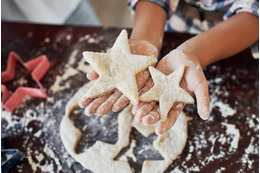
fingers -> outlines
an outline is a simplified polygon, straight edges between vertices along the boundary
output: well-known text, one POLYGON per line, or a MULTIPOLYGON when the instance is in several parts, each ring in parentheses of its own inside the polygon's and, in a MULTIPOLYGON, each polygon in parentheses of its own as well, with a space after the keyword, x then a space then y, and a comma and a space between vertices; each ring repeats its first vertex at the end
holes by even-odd
POLYGON ((106 95, 105 95, 101 97, 94 99, 85 109, 85 113, 87 116, 91 116, 96 113, 97 108, 108 99, 111 95, 112 94, 108 94, 106 95))
POLYGON ((151 89, 154 84, 152 78, 149 78, 149 79, 141 91, 139 95, 141 95, 146 92, 150 89, 151 89))
POLYGON ((95 80, 100 76, 93 70, 89 71, 87 74, 87 78, 90 80, 95 80))
POLYGON ((155 132, 157 135, 161 135, 163 134, 172 128, 172 127, 175 123, 181 111, 184 107, 184 104, 182 103, 175 103, 172 108, 169 112, 167 117, 167 121, 163 122, 162 122, 156 127, 155 132))
POLYGON ((150 76, 150 74, 148 70, 147 70, 145 71, 144 71, 138 74, 136 77, 137 84, 138 90, 142 89, 148 80, 150 76))
MULTIPOLYGON (((123 96, 121 92, 117 90, 108 98, 107 96, 105 100, 104 101, 104 97, 98 98, 97 97, 98 101, 94 100, 92 104, 91 101, 94 99, 92 99, 84 97, 80 100, 79 105, 82 108, 87 107, 85 106, 89 105, 88 108, 85 109, 85 111, 87 115, 91 115, 95 114, 95 113, 99 115, 103 115, 112 109, 115 112, 117 112, 122 109, 125 105, 129 103, 129 99, 125 96, 123 96), (103 100, 103 102, 100 101, 103 100)), ((137 79, 138 83, 138 87, 139 89, 143 87, 148 79, 149 77, 149 73, 148 71, 144 71, 141 75, 139 75, 137 79)), ((98 74, 92 70, 87 75, 87 76, 89 80, 93 80, 98 78, 98 74)))
POLYGON ((129 100, 126 96, 122 95, 115 103, 112 108, 113 111, 116 112, 117 112, 122 109, 125 105, 129 103, 129 100))
POLYGON ((195 88, 194 92, 196 97, 197 103, 197 108, 199 116, 204 120, 208 119, 209 117, 209 98, 208 85, 206 79, 204 80, 195 88))
POLYGON ((135 115, 140 108, 141 108, 144 103, 145 102, 140 102, 136 105, 133 105, 132 112, 134 115, 135 115))
POLYGON ((180 113, 184 106, 185 105, 180 103, 178 104, 175 103, 171 110, 169 111, 167 119, 165 122, 162 122, 156 127, 155 132, 157 135, 161 135, 163 134, 172 128, 172 127, 175 123, 180 113))
POLYGON ((93 99, 89 98, 88 98, 85 96, 83 96, 79 102, 79 106, 82 108, 84 108, 89 104, 91 103, 93 99))
POLYGON ((122 95, 122 93, 120 91, 116 90, 103 104, 99 106, 96 112, 97 115, 103 115, 105 114, 112 109, 113 105, 122 95))
POLYGON ((147 125, 150 125, 155 123, 159 121, 160 120, 159 107, 157 104, 153 109, 153 110, 149 112, 150 113, 142 118, 142 122, 147 125))
POLYGON ((137 112, 135 116, 135 120, 139 122, 142 122, 143 117, 147 115, 153 108, 156 103, 154 102, 150 102, 152 103, 144 103, 137 112))

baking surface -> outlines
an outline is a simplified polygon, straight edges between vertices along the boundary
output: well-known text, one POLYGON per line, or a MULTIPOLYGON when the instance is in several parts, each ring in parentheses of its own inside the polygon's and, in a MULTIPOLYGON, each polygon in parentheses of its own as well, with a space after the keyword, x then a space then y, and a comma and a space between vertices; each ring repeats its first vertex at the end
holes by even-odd
MULTIPOLYGON (((42 54, 46 54, 51 63, 51 67, 41 81, 48 94, 48 99, 32 98, 26 98, 18 108, 11 114, 2 110, 1 119, 1 133, 5 148, 17 148, 26 154, 26 158, 12 168, 10 172, 68 172, 87 171, 65 151, 59 135, 59 125, 65 111, 65 104, 80 87, 87 82, 86 73, 90 68, 82 57, 82 51, 106 51, 112 46, 121 29, 67 26, 59 26, 11 23, 2 22, 2 34, 1 71, 6 70, 7 58, 10 51, 15 51, 25 62, 42 54)), ((258 172, 259 166, 259 151, 258 140, 259 120, 258 116, 259 92, 259 77, 258 60, 253 59, 249 49, 229 59, 221 61, 209 66, 204 69, 209 85, 211 104, 210 120, 202 121, 197 114, 196 105, 187 105, 184 112, 191 118, 188 124, 188 140, 183 153, 171 165, 165 172, 176 172, 180 171, 199 172, 258 172)), ((110 112, 104 117, 95 116, 90 118, 85 116, 82 109, 77 108, 72 113, 71 117, 75 122, 75 124, 83 133, 76 152, 81 152, 92 145, 98 140, 114 144, 117 140, 117 113, 110 112)), ((146 159, 158 160, 163 158, 152 146, 152 141, 156 138, 156 134, 146 138, 132 128, 130 146, 123 149, 122 153, 132 150, 136 156, 128 154, 129 162, 136 172, 140 172, 142 163, 146 159), (136 143, 136 147, 131 147, 131 143, 136 143)), ((6 83, 7 88, 14 91, 16 87, 21 85, 35 87, 37 86, 31 78, 29 73, 18 64, 16 72, 16 77, 13 81, 6 83)), ((192 36, 187 34, 166 33, 161 53, 161 57, 192 36)))

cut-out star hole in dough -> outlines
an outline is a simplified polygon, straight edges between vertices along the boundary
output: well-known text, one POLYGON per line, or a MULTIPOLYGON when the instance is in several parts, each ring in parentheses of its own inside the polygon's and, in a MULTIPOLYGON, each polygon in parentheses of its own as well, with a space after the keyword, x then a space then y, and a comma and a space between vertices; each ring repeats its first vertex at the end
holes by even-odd
POLYGON ((185 66, 183 66, 178 69, 172 73, 167 76, 158 70, 153 67, 149 67, 149 70, 151 74, 154 84, 154 86, 147 92, 140 96, 140 101, 150 102, 151 101, 159 101, 159 107, 162 121, 166 121, 168 113, 171 108, 175 102, 192 103, 194 102, 194 100, 185 90, 181 88, 179 84, 182 78, 184 71, 185 66))
POLYGON ((127 31, 123 30, 118 37, 110 51, 106 53, 98 53, 86 51, 82 53, 85 59, 99 76, 99 78, 95 81, 94 85, 90 88, 86 95, 87 97, 91 98, 95 98, 113 91, 113 90, 117 89, 125 95, 133 104, 137 104, 139 100, 138 91, 136 80, 136 75, 157 62, 157 60, 155 57, 131 54, 130 47, 128 41, 127 31))

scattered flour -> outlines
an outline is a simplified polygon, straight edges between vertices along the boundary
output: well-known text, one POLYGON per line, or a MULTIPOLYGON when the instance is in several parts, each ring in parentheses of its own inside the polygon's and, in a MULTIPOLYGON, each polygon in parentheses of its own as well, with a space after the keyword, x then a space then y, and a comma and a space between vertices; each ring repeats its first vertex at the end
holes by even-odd
POLYGON ((222 116, 225 117, 231 116, 235 114, 236 112, 236 110, 232 109, 229 105, 219 101, 217 101, 212 104, 213 107, 217 106, 218 107, 220 111, 222 116))
POLYGON ((123 155, 118 159, 122 161, 127 161, 127 157, 131 158, 135 163, 136 161, 136 156, 134 154, 134 149, 136 146, 136 140, 133 139, 131 142, 130 147, 129 151, 128 149, 126 153, 123 154, 125 155, 123 155))
POLYGON ((238 147, 239 140, 240 136, 240 132, 239 131, 235 126, 234 124, 229 124, 224 122, 220 123, 226 127, 226 134, 231 136, 232 137, 231 146, 233 149, 237 149, 238 147))
POLYGON ((104 41, 104 37, 96 34, 90 35, 91 34, 86 34, 88 35, 83 36, 78 39, 79 42, 87 41, 87 43, 97 44, 101 42, 103 39, 104 41))

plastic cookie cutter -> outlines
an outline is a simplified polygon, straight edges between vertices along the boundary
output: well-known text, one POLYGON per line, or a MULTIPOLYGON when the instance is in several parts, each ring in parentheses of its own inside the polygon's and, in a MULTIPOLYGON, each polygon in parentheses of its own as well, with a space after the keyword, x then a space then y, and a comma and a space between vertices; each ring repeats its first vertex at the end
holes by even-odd
POLYGON ((42 55, 33 59, 29 61, 25 62, 14 52, 10 52, 8 58, 8 62, 6 71, 2 72, 1 75, 1 83, 2 103, 3 107, 8 111, 11 112, 18 106, 25 96, 29 96, 36 97, 45 98, 48 96, 47 95, 42 86, 40 82, 41 79, 50 67, 50 63, 47 57, 48 56, 42 55), (10 92, 7 88, 3 83, 7 82, 15 78, 15 72, 17 61, 19 61, 23 67, 24 67, 30 72, 32 77, 35 81, 39 87, 40 88, 24 87, 20 86, 13 92, 15 93, 10 92))
MULTIPOLYGON (((11 168, 24 158, 25 155, 20 151, 17 149, 1 149, 1 155, 7 158, 5 160, 1 162, 1 172, 4 173, 8 173, 10 168, 11 168)), ((2 161, 2 156, 1 159, 2 161)))

